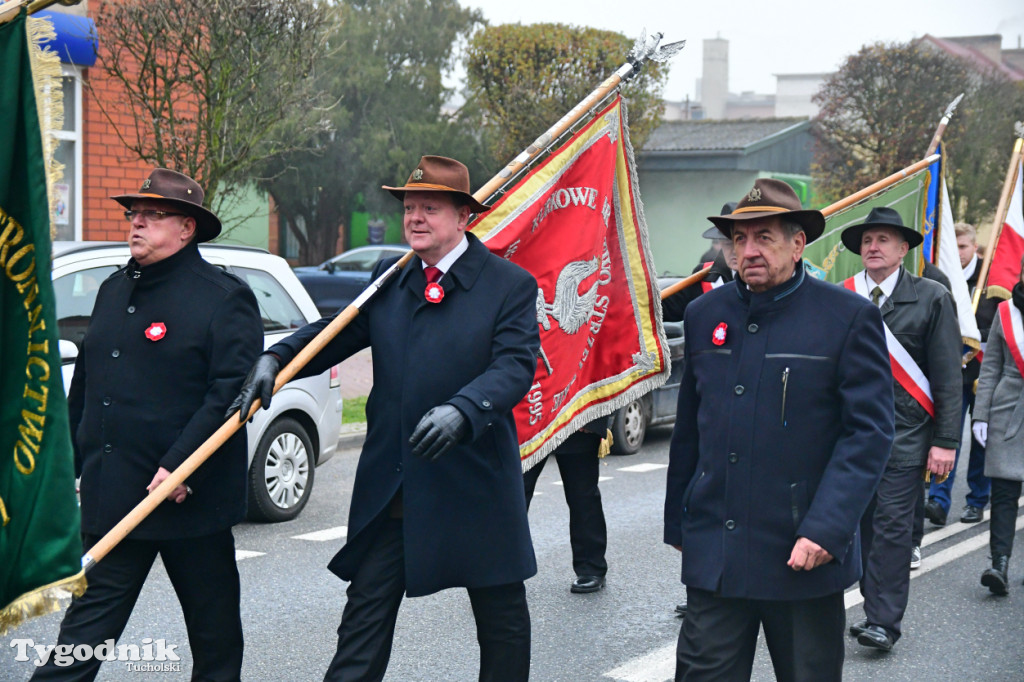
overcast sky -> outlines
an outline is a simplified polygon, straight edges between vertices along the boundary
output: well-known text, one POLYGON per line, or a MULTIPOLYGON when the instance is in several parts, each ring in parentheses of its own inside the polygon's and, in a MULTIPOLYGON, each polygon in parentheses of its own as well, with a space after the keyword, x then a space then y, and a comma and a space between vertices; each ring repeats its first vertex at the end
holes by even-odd
POLYGON ((696 97, 695 80, 700 76, 703 40, 719 37, 729 41, 729 92, 775 93, 775 74, 835 72, 846 56, 857 52, 862 45, 877 42, 905 42, 928 33, 940 37, 1002 33, 1004 48, 1014 48, 1024 41, 1024 0, 861 0, 857 2, 778 0, 624 0, 618 3, 607 0, 459 0, 463 6, 480 9, 491 24, 516 23, 560 23, 614 30, 635 39, 643 31, 664 33, 663 43, 686 39, 687 47, 673 60, 664 98, 674 100, 696 97))

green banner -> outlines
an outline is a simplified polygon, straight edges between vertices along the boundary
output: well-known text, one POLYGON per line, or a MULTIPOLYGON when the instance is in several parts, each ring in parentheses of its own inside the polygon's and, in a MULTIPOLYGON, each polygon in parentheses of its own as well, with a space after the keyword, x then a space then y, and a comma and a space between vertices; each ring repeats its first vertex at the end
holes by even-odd
POLYGON ((62 381, 53 289, 50 276, 50 217, 46 178, 46 166, 33 78, 33 59, 23 10, 18 18, 0 26, 0 129, 5 137, 0 151, 0 358, 0 509, 0 634, 27 618, 55 608, 57 589, 82 591, 80 523, 66 401, 62 381))
MULTIPOLYGON (((905 225, 923 233, 929 176, 927 168, 900 181, 862 202, 827 217, 823 235, 807 246, 803 256, 806 270, 820 279, 838 283, 864 269, 860 256, 848 251, 841 242, 840 235, 845 228, 864 222, 871 209, 880 206, 892 208, 899 213, 905 225)), ((904 260, 904 266, 912 273, 919 274, 921 265, 921 247, 910 250, 904 260)))

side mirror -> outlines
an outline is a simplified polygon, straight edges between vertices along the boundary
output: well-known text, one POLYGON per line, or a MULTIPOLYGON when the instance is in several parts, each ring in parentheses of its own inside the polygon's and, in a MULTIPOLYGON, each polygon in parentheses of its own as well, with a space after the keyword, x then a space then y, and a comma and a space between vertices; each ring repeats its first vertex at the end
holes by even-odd
POLYGON ((73 342, 63 339, 59 339, 59 348, 62 364, 71 364, 75 362, 79 353, 78 348, 73 342))
POLYGON ((336 267, 334 261, 328 261, 324 264, 323 268, 327 273, 334 274, 336 267))

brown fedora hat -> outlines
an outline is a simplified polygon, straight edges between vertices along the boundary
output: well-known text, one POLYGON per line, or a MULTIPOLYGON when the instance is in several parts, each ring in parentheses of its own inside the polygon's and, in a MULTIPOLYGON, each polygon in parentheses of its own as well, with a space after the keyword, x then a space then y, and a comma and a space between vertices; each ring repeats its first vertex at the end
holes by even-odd
POLYGON ((820 237, 824 229, 825 221, 821 211, 803 209, 800 201, 793 189, 785 182, 770 178, 761 178, 756 180, 752 189, 741 199, 730 213, 718 216, 709 216, 709 220, 716 225, 721 232, 730 238, 734 222, 770 217, 784 217, 801 225, 809 243, 820 237))
POLYGON ((205 195, 203 189, 191 178, 181 173, 164 168, 155 168, 143 183, 138 193, 118 195, 110 197, 129 210, 133 201, 139 199, 154 199, 171 202, 179 206, 190 216, 196 220, 196 238, 199 243, 213 239, 221 233, 221 223, 217 216, 202 205, 205 195))
POLYGON ((873 207, 867 216, 864 223, 847 227, 841 234, 841 239, 846 248, 859 256, 863 233, 870 228, 890 228, 896 231, 909 244, 909 248, 914 248, 923 242, 923 235, 909 227, 905 226, 899 213, 892 208, 884 207, 873 207))
POLYGON ((410 175, 405 185, 401 187, 381 186, 402 202, 405 192, 410 191, 444 192, 458 195, 464 198, 472 211, 478 214, 489 211, 491 207, 478 202, 470 192, 470 180, 467 166, 455 160, 446 157, 426 155, 422 157, 416 168, 410 175))

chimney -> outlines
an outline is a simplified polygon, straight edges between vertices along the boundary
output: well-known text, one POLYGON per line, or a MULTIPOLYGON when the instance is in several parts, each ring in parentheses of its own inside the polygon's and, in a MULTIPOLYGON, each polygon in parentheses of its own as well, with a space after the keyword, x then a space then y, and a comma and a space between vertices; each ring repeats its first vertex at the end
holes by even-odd
POLYGON ((726 104, 728 95, 728 41, 720 38, 703 40, 703 71, 700 90, 701 103, 706 119, 725 119, 726 104))

